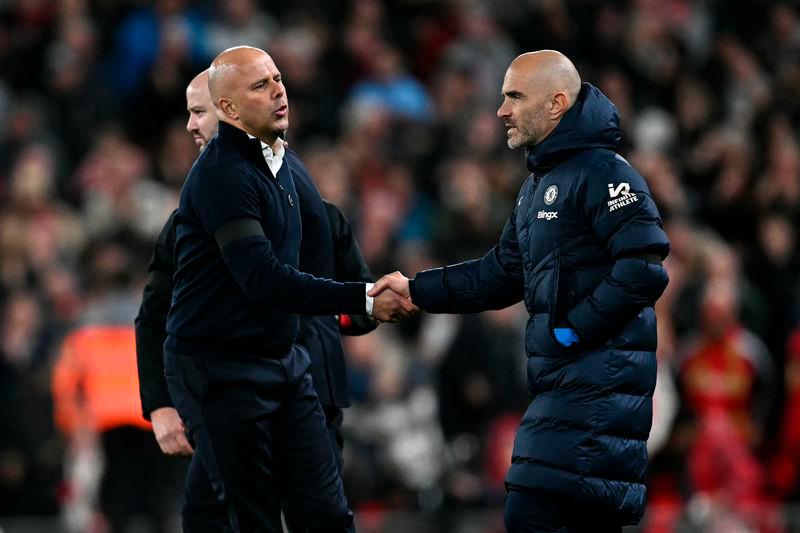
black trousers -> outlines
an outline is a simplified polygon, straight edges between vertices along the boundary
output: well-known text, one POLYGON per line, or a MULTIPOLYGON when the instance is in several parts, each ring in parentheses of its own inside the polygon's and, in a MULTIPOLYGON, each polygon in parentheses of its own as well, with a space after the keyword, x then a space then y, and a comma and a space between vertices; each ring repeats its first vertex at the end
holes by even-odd
MULTIPOLYGON (((206 533, 224 533, 231 530, 228 524, 229 520, 223 506, 218 501, 202 465, 195 454, 189 467, 188 476, 191 478, 186 485, 192 487, 193 508, 191 512, 193 523, 201 522, 203 524, 202 531, 206 533)), ((343 418, 342 409, 323 405, 330 444, 336 458, 337 469, 341 477, 343 465, 343 437, 341 429, 343 418)), ((294 517, 286 504, 282 502, 282 508, 288 529, 292 533, 302 532, 305 530, 303 517, 294 517)))
POLYGON ((195 455, 187 476, 183 517, 184 531, 191 533, 229 531, 238 532, 282 532, 280 518, 281 503, 302 531, 354 532, 353 517, 344 495, 335 455, 331 446, 323 412, 308 373, 308 355, 302 348, 296 347, 283 358, 234 360, 193 357, 165 353, 165 373, 172 398, 195 444, 195 455))
POLYGON ((552 493, 510 486, 505 506, 504 521, 508 533, 621 533, 622 526, 611 516, 600 509, 579 506, 567 497, 552 493))

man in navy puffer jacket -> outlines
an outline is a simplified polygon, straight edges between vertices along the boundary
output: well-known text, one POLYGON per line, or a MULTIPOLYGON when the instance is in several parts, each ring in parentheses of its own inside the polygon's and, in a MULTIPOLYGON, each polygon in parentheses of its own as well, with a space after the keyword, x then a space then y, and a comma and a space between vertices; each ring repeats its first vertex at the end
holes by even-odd
POLYGON ((432 313, 470 313, 507 307, 523 299, 530 314, 525 336, 529 387, 534 396, 517 432, 511 466, 506 479, 509 491, 504 518, 509 531, 619 531, 623 525, 639 522, 645 509, 646 445, 652 418, 652 398, 656 377, 656 319, 653 306, 669 281, 661 260, 669 253, 669 244, 648 187, 641 175, 614 151, 621 138, 617 109, 596 87, 582 82, 572 62, 557 51, 540 51, 520 55, 510 65, 503 84, 504 101, 497 113, 508 129, 509 148, 525 147, 530 174, 520 191, 516 208, 505 225, 499 243, 484 258, 419 273, 410 281, 398 272, 384 277, 374 286, 373 295, 387 287, 411 297, 414 304, 432 313))

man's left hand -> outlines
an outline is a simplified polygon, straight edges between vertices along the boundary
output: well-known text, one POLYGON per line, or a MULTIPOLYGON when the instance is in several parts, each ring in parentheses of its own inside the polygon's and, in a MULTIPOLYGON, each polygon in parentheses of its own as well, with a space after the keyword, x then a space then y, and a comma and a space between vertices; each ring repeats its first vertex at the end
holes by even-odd
POLYGON ((152 411, 151 416, 152 426, 157 442, 163 453, 170 455, 192 455, 193 449, 186 436, 184 425, 176 409, 172 407, 163 407, 152 411))
POLYGON ((386 289, 374 298, 372 317, 380 322, 396 322, 409 317, 417 313, 420 309, 411 303, 409 299, 397 293, 390 289, 386 289))

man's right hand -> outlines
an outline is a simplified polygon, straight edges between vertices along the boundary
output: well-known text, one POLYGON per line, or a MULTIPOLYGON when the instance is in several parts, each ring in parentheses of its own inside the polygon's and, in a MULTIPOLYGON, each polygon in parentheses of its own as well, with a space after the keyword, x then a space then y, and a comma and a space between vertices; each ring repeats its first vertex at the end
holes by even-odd
POLYGON ((387 288, 404 297, 410 301, 409 279, 400 272, 396 271, 392 273, 385 275, 375 282, 372 288, 368 293, 369 296, 376 297, 387 288))
POLYGON ((170 455, 177 455, 182 456, 191 455, 194 450, 188 441, 183 423, 176 409, 171 407, 162 407, 151 412, 151 421, 156 439, 163 453, 170 455))
POLYGON ((380 278, 367 295, 374 297, 372 317, 381 322, 396 322, 417 313, 420 309, 410 301, 409 280, 398 271, 380 278))

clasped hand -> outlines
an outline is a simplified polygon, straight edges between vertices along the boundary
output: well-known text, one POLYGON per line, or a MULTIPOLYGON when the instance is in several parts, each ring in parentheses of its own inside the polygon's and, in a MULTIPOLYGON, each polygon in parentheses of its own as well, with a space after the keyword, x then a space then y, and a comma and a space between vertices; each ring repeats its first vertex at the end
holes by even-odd
POLYGON ((368 295, 374 298, 373 304, 372 317, 381 322, 396 322, 414 315, 418 312, 419 308, 411 302, 409 286, 409 279, 397 271, 379 278, 368 295))

